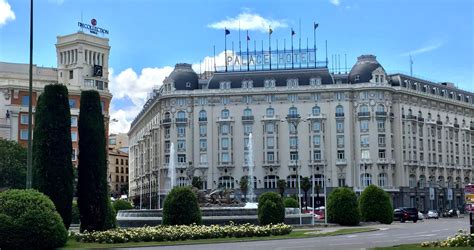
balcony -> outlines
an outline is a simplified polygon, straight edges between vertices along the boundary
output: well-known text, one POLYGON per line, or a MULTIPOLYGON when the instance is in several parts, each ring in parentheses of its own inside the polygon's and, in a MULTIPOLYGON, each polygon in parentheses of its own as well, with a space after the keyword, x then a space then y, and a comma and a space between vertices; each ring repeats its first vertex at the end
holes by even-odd
POLYGON ((358 112, 358 116, 361 117, 369 117, 370 116, 370 112, 358 112))
POLYGON ((218 117, 217 121, 220 122, 226 122, 233 121, 233 117, 228 116, 226 117, 218 117))
POLYGON ((326 163, 326 161, 321 159, 314 159, 312 160, 308 160, 308 165, 325 165, 326 163))
POLYGON ((187 168, 187 164, 184 162, 178 162, 176 165, 176 169, 186 169, 187 168))
POLYGON ((318 114, 310 114, 308 117, 309 120, 324 119, 326 118, 325 115, 324 115, 320 113, 318 114))
POLYGON ((242 122, 253 122, 254 120, 254 116, 252 115, 248 115, 250 116, 242 116, 242 122))
POLYGON ((387 116, 387 112, 383 111, 376 111, 376 116, 379 117, 386 117, 387 116))
POLYGON ((425 119, 421 117, 418 117, 418 122, 424 122, 425 119))
POLYGON ((234 163, 232 162, 218 162, 217 167, 218 168, 220 169, 225 168, 234 168, 234 163))
POLYGON ((407 114, 406 119, 411 120, 417 120, 417 117, 413 115, 408 115, 407 114))
POLYGON ((286 117, 287 120, 294 120, 299 119, 302 117, 298 114, 288 114, 286 117))
POLYGON ((301 164, 300 160, 289 160, 288 162, 288 166, 291 167, 296 167, 301 165, 301 164))
POLYGON ((277 160, 273 160, 275 161, 264 161, 262 164, 263 167, 278 167, 280 166, 280 162, 277 160))
POLYGON ((389 164, 390 161, 386 158, 378 158, 377 160, 377 164, 389 164))
POLYGON ((267 121, 280 120, 280 117, 278 115, 275 115, 271 116, 262 116, 261 120, 263 121, 267 121))
POLYGON ((338 118, 339 117, 340 118, 344 118, 344 113, 335 113, 335 117, 338 118))
POLYGON ((460 127, 459 124, 455 123, 454 126, 455 128, 459 128, 460 127))
POLYGON ((177 123, 187 123, 188 119, 187 121, 187 118, 176 118, 175 121, 177 123))
POLYGON ((198 168, 203 169, 207 169, 209 166, 207 162, 200 162, 197 167, 198 168))
POLYGON ((436 124, 439 125, 443 125, 442 121, 438 121, 440 120, 436 121, 436 124))
POLYGON ((347 165, 347 160, 345 159, 337 159, 336 161, 336 165, 347 165))
POLYGON ((199 122, 206 122, 207 121, 207 117, 200 117, 198 118, 199 122))
POLYGON ((171 120, 172 122, 171 118, 165 118, 161 120, 161 123, 162 125, 167 124, 171 124, 171 120))

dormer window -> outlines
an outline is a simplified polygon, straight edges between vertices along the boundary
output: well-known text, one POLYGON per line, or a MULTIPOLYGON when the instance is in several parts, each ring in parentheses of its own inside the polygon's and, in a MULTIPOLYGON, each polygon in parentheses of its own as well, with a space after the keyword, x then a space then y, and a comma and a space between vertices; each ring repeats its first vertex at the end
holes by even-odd
POLYGON ((298 87, 298 79, 296 78, 289 78, 291 79, 287 79, 287 87, 292 88, 298 87))
POLYGON ((230 89, 231 83, 230 81, 222 81, 224 82, 220 82, 220 89, 230 89))
POLYGON ((264 80, 264 87, 267 88, 271 88, 275 87, 275 80, 273 79, 268 79, 264 80))
POLYGON ((314 78, 310 78, 310 86, 317 86, 321 85, 321 78, 319 77, 312 77, 314 78))
POLYGON ((360 79, 360 75, 356 75, 355 77, 355 81, 359 81, 360 79))
POLYGON ((191 87, 191 83, 190 82, 186 82, 186 87, 189 88, 191 87))
POLYGON ((251 80, 243 80, 242 83, 242 88, 253 88, 253 81, 251 80))

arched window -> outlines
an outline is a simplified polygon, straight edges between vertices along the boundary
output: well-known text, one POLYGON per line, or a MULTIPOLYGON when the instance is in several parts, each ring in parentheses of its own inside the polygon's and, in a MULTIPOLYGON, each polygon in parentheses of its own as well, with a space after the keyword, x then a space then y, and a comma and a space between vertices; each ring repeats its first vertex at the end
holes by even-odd
POLYGON ((201 110, 199 113, 199 117, 200 119, 204 119, 207 118, 207 112, 205 110, 201 110))
POLYGON ((248 108, 246 108, 245 110, 244 108, 243 115, 246 116, 251 116, 252 114, 252 110, 248 108))
POLYGON ((429 184, 431 185, 435 184, 435 176, 429 176, 429 184))
POLYGON ((319 187, 320 189, 324 189, 325 183, 325 179, 324 175, 319 174, 315 174, 314 177, 314 181, 315 187, 319 187))
POLYGON ((426 187, 426 177, 424 175, 420 175, 419 180, 419 188, 423 188, 426 187))
POLYGON ((279 177, 275 175, 268 175, 264 177, 264 188, 273 189, 277 188, 277 183, 279 179, 279 177))
POLYGON ((444 182, 444 177, 443 176, 439 176, 438 179, 438 185, 439 185, 443 186, 444 182))
POLYGON ((366 187, 372 184, 372 178, 371 174, 367 173, 363 174, 361 174, 360 177, 360 182, 362 185, 362 187, 366 187))
POLYGON ((342 105, 338 105, 336 108, 336 115, 342 115, 343 117, 344 113, 344 109, 342 105))
MULTIPOLYGON (((251 179, 250 181, 250 176, 243 176, 243 180, 244 179, 248 181, 248 186, 249 188, 252 184, 251 179)), ((257 179, 254 175, 253 180, 253 188, 256 189, 257 187, 257 179)))
POLYGON ((409 187, 411 188, 415 188, 417 186, 416 183, 417 185, 416 180, 416 176, 412 174, 412 175, 409 176, 409 187))
POLYGON ((182 187, 184 187, 188 185, 187 180, 185 177, 179 177, 177 180, 177 186, 182 187))
POLYGON ((169 119, 170 117, 170 113, 168 112, 166 112, 164 116, 165 116, 165 119, 169 119))
POLYGON ((234 187, 234 178, 230 176, 223 176, 219 178, 219 187, 227 189, 233 189, 234 187))
POLYGON ((228 118, 229 116, 229 110, 227 109, 225 109, 221 111, 221 118, 228 118))
POLYGON ((183 119, 181 118, 186 118, 186 113, 183 111, 179 111, 177 114, 177 118, 183 119))
MULTIPOLYGON (((298 176, 296 175, 291 175, 287 176, 287 187, 290 188, 297 188, 298 186, 298 176)), ((301 183, 301 178, 300 181, 301 183)))
POLYGON ((470 177, 465 177, 464 180, 464 185, 469 184, 470 183, 469 178, 470 177))
POLYGON ((456 177, 455 188, 460 188, 462 184, 461 179, 461 177, 456 177))
POLYGON ((266 116, 269 117, 273 117, 274 115, 274 109, 272 108, 267 108, 266 111, 266 116))
POLYGON ((289 113, 287 113, 291 116, 295 116, 298 115, 298 111, 296 107, 290 107, 289 109, 289 113))
POLYGON ((319 115, 320 115, 320 107, 316 106, 315 105, 312 109, 312 114, 316 116, 319 115))
POLYGON ((388 177, 386 173, 380 173, 378 177, 378 186, 380 187, 384 187, 388 186, 388 177))
POLYGON ((453 182, 453 177, 452 176, 448 176, 447 178, 447 182, 448 188, 454 187, 453 186, 454 183, 453 182))
POLYGON ((384 105, 380 104, 377 106, 377 112, 385 112, 385 108, 384 105))
POLYGON ((368 106, 366 105, 361 105, 359 108, 359 112, 369 112, 368 106))

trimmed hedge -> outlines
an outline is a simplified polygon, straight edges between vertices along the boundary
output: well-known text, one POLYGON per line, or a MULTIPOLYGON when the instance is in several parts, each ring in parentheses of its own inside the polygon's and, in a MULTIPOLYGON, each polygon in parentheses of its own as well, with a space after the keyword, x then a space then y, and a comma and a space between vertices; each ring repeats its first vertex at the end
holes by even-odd
POLYGON ((368 222, 375 221, 385 224, 391 224, 393 221, 393 208, 390 199, 389 195, 382 189, 374 185, 369 185, 361 194, 359 198, 359 202, 361 214, 361 219, 368 222))
POLYGON ((36 249, 40 248, 47 249, 58 248, 64 246, 68 238, 68 234, 62 220, 53 203, 47 196, 35 190, 18 190, 14 189, 0 193, 0 249, 36 249))
POLYGON ((123 210, 133 209, 133 208, 132 204, 128 201, 124 200, 117 200, 113 202, 113 207, 116 213, 118 213, 118 211, 123 210))
POLYGON ((267 192, 259 195, 258 210, 258 218, 260 225, 276 224, 283 223, 285 218, 285 209, 282 197, 278 193, 272 192, 267 192))
POLYGON ((299 204, 297 200, 291 197, 287 197, 283 199, 284 207, 287 208, 299 208, 299 204))
POLYGON ((358 225, 360 221, 360 213, 359 209, 356 194, 350 189, 345 187, 341 187, 336 189, 330 193, 328 198, 327 213, 329 222, 336 223, 342 225, 351 226, 358 225))
POLYGON ((201 224, 202 222, 201 213, 197 199, 196 195, 192 191, 190 187, 174 187, 171 191, 166 197, 163 208, 163 218, 162 225, 182 225, 201 224))

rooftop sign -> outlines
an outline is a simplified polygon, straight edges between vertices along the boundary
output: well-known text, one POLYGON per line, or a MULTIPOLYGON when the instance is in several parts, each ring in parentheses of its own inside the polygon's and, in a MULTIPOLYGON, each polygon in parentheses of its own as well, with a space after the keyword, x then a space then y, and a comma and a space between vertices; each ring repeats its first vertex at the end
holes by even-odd
POLYGON ((105 34, 109 34, 109 31, 105 29, 98 27, 96 27, 97 23, 97 21, 96 19, 92 19, 91 22, 91 24, 81 23, 83 22, 78 22, 78 26, 82 29, 86 29, 90 31, 89 32, 93 34, 98 35, 98 33, 105 34))

